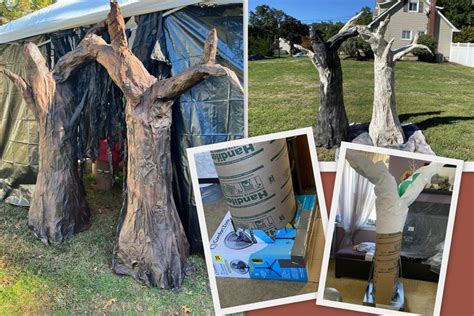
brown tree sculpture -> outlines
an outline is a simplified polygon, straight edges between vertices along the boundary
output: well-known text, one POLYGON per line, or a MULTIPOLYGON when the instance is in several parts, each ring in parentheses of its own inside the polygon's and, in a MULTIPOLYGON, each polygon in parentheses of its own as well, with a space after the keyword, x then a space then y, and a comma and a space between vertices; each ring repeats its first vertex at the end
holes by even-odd
POLYGON ((338 50, 344 41, 350 38, 358 35, 357 28, 355 23, 362 13, 360 12, 346 23, 336 35, 325 41, 318 30, 312 30, 311 39, 313 51, 308 50, 299 45, 295 45, 296 48, 305 52, 310 58, 318 71, 320 80, 320 105, 318 114, 316 120, 315 135, 315 140, 316 146, 321 147, 331 148, 338 145, 347 138, 349 126, 344 104, 343 95, 343 75, 338 50))
POLYGON ((375 31, 371 31, 368 26, 357 26, 358 31, 362 38, 370 45, 374 55, 374 96, 372 118, 369 127, 369 134, 375 146, 385 146, 405 143, 405 137, 398 116, 396 109, 395 86, 395 65, 398 60, 416 48, 426 49, 431 53, 430 49, 424 45, 418 44, 418 33, 414 38, 411 44, 394 50, 391 49, 394 39, 387 42, 384 37, 389 21, 389 14, 387 18, 381 22, 375 31))
POLYGON ((35 115, 39 125, 39 165, 37 179, 28 214, 28 225, 35 235, 45 244, 57 244, 77 232, 87 229, 90 225, 90 212, 85 199, 85 193, 81 179, 78 173, 75 151, 75 127, 77 119, 85 103, 85 96, 75 110, 73 104, 74 96, 69 82, 57 83, 53 78, 52 72, 48 69, 46 61, 36 45, 29 43, 24 46, 23 53, 26 63, 28 83, 21 77, 4 68, 0 68, 0 74, 4 74, 8 78, 19 88, 26 102, 35 115))
POLYGON ((231 70, 216 64, 217 35, 215 30, 211 31, 206 41, 201 63, 191 67, 170 79, 158 80, 147 71, 140 60, 129 50, 125 33, 125 25, 120 6, 112 0, 111 9, 105 22, 100 24, 82 40, 76 49, 65 55, 58 61, 59 71, 55 72, 56 78, 61 82, 67 79, 71 72, 86 62, 94 60, 104 66, 112 79, 124 94, 127 101, 125 112, 127 128, 127 194, 119 225, 112 267, 116 273, 129 275, 150 287, 177 288, 181 285, 186 268, 189 246, 177 212, 172 192, 172 171, 170 151, 170 133, 173 103, 181 94, 209 76, 228 76, 233 84, 242 89, 238 78, 231 70), (107 43, 97 34, 106 27, 111 37, 111 44, 107 43))

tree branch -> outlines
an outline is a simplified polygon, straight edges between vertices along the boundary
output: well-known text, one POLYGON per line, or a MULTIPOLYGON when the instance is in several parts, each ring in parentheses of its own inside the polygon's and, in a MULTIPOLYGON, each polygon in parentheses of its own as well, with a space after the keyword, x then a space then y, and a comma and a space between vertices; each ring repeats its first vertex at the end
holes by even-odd
POLYGON ((121 7, 118 5, 117 0, 111 0, 110 5, 111 9, 107 17, 108 32, 109 32, 111 39, 111 44, 115 51, 119 51, 124 49, 128 49, 128 45, 127 38, 125 32, 125 22, 122 14, 121 7))
POLYGON ((26 73, 31 90, 34 95, 34 100, 35 110, 39 113, 47 110, 51 101, 52 96, 52 92, 54 89, 56 84, 44 58, 36 44, 30 42, 23 45, 23 53, 26 63, 27 72, 26 73))
POLYGON ((107 44, 103 39, 95 34, 105 27, 102 22, 91 31, 81 42, 76 49, 63 56, 57 63, 54 71, 55 79, 60 82, 65 81, 75 69, 92 60, 95 60, 105 68, 111 78, 129 100, 137 100, 152 84, 156 82, 156 78, 147 71, 143 64, 128 48, 125 33, 125 24, 122 16, 120 7, 115 0, 111 0, 111 10, 106 21, 107 26, 111 39, 111 45, 107 44))
POLYGON ((310 51, 312 50, 307 49, 302 46, 298 44, 294 44, 294 47, 299 50, 303 52, 309 57, 312 59, 314 55, 314 52, 310 51))
POLYGON ((3 67, 0 67, 0 73, 3 73, 7 78, 11 80, 14 85, 19 89, 23 96, 23 97, 28 105, 34 109, 34 110, 36 114, 36 108, 33 93, 31 88, 24 79, 20 76, 3 67))
POLYGON ((389 57, 391 52, 391 48, 393 45, 394 41, 393 37, 387 44, 384 49, 383 53, 382 54, 382 58, 388 60, 389 57))
POLYGON ((365 12, 361 11, 359 13, 354 16, 340 29, 338 33, 340 33, 344 32, 353 27, 356 26, 356 22, 361 16, 361 15, 365 12))
POLYGON ((61 57, 56 64, 53 70, 53 75, 56 81, 60 82, 64 82, 70 77, 71 73, 84 64, 97 59, 100 51, 112 53, 111 47, 103 39, 92 32, 91 34, 87 34, 78 45, 77 48, 69 52, 61 57))
POLYGON ((85 92, 79 104, 76 108, 68 124, 68 125, 69 128, 73 127, 76 122, 78 119, 84 107, 87 95, 88 95, 87 91, 85 92))
POLYGON ((381 21, 375 32, 376 34, 380 39, 384 37, 386 31, 389 23, 390 21, 390 16, 388 13, 386 17, 383 21, 381 21))
POLYGON ((314 47, 315 43, 317 45, 321 45, 326 46, 326 42, 322 36, 322 35, 318 30, 314 29, 312 29, 310 36, 311 41, 314 47))
POLYGON ((351 27, 339 32, 332 37, 327 41, 328 44, 330 49, 334 50, 338 50, 342 43, 348 39, 350 38, 358 35, 358 31, 356 26, 352 26, 351 27))
POLYGON ((218 41, 216 30, 211 30, 205 42, 203 54, 202 63, 198 64, 187 69, 181 73, 168 79, 162 80, 155 83, 148 89, 145 97, 153 100, 156 99, 170 99, 178 96, 204 79, 210 76, 227 76, 233 84, 243 92, 243 89, 237 76, 232 70, 215 63, 218 41))
POLYGON ((429 53, 433 54, 433 52, 426 46, 421 44, 417 44, 419 36, 420 35, 416 34, 411 44, 400 48, 395 50, 394 51, 394 55, 393 60, 396 61, 400 59, 404 56, 412 51, 417 48, 424 49, 428 51, 429 53))
POLYGON ((378 41, 375 35, 367 26, 363 25, 359 25, 355 27, 357 27, 357 30, 359 34, 365 42, 366 41, 372 48, 372 45, 378 45, 378 41))
POLYGON ((210 32, 205 42, 205 44, 203 50, 203 56, 201 60, 202 65, 203 64, 214 64, 216 61, 217 49, 218 41, 217 32, 215 28, 210 31, 210 32))
POLYGON ((318 67, 314 59, 314 52, 311 52, 313 51, 307 49, 300 45, 296 44, 294 44, 294 46, 295 48, 300 50, 304 52, 311 60, 311 61, 316 68, 317 70, 318 68, 318 67))

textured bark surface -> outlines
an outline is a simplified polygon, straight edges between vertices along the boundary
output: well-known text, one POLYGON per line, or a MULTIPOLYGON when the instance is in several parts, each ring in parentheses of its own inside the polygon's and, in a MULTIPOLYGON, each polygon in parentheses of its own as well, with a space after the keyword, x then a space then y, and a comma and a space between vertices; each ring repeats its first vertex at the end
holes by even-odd
POLYGON ((72 103, 74 96, 68 83, 57 84, 48 68, 44 59, 36 45, 29 43, 24 46, 24 55, 28 68, 28 82, 22 78, 5 69, 0 69, 0 73, 6 75, 21 91, 27 103, 34 112, 39 124, 39 166, 37 180, 28 215, 28 225, 35 235, 45 244, 58 244, 73 234, 86 229, 90 226, 90 212, 85 199, 85 192, 77 168, 77 161, 74 148, 75 140, 74 125, 83 104, 82 102, 75 110, 72 103))
POLYGON ((405 138, 398 116, 396 108, 395 87, 395 73, 394 75, 396 61, 400 59, 411 51, 416 48, 422 48, 431 52, 428 47, 417 43, 418 35, 415 36, 411 44, 395 50, 391 49, 394 40, 387 42, 384 37, 389 21, 389 14, 386 19, 380 23, 378 27, 375 31, 371 31, 367 26, 358 26, 357 29, 362 38, 370 45, 374 55, 374 97, 372 117, 369 127, 369 134, 375 146, 385 146, 405 143, 405 138))
POLYGON ((129 275, 150 287, 177 288, 181 286, 186 268, 189 246, 173 200, 170 147, 170 133, 172 118, 172 106, 176 98, 208 76, 228 76, 233 83, 241 87, 236 75, 230 70, 215 63, 217 47, 217 35, 215 30, 211 31, 206 42, 201 63, 190 68, 178 75, 164 80, 158 80, 148 72, 140 61, 128 48, 125 32, 125 24, 118 3, 111 1, 111 10, 106 21, 90 31, 75 50, 65 55, 58 61, 59 71, 55 72, 55 77, 61 82, 67 79, 71 73, 87 61, 95 60, 104 66, 112 79, 122 91, 127 99, 126 111, 127 137, 127 180, 126 197, 120 220, 112 267, 116 273, 129 275), (106 43, 99 35, 104 28, 107 28, 111 38, 111 44, 106 43))
POLYGON ((318 71, 320 80, 320 105, 318 114, 316 118, 315 137, 316 146, 330 148, 340 145, 341 141, 347 140, 349 126, 344 104, 343 95, 343 75, 338 50, 343 42, 351 37, 358 35, 357 29, 354 24, 361 14, 360 13, 349 20, 343 28, 335 35, 325 42, 318 30, 312 31, 311 40, 314 53, 296 44, 296 48, 305 51, 312 61, 318 71))

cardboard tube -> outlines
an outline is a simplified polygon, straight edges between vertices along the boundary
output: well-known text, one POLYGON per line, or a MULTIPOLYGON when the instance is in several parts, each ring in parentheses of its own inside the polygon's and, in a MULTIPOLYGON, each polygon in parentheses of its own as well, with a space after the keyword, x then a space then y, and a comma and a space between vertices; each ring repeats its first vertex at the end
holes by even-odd
POLYGON ((399 273, 399 263, 402 238, 402 232, 390 234, 376 234, 376 245, 374 265, 374 277, 375 299, 375 304, 391 305, 391 299, 395 290, 395 286, 399 273))
POLYGON ((211 153, 222 188, 225 200, 230 209, 233 222, 236 228, 249 229, 259 229, 267 232, 285 227, 294 218, 296 211, 296 201, 294 195, 286 139, 276 140, 218 150, 211 153))

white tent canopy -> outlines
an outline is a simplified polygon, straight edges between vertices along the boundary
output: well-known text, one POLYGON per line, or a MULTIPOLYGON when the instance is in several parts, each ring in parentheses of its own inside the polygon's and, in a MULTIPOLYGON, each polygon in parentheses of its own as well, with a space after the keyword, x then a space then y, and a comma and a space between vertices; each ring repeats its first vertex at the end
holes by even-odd
MULTIPOLYGON (((15 41, 36 35, 45 34, 61 30, 70 29, 76 27, 94 24, 105 19, 109 11, 109 0, 58 0, 56 3, 18 19, 4 25, 0 26, 0 44, 15 41)), ((219 5, 233 3, 242 3, 243 0, 140 0, 118 0, 122 8, 123 16, 128 17, 153 12, 170 10, 190 5, 201 3, 219 5)))

